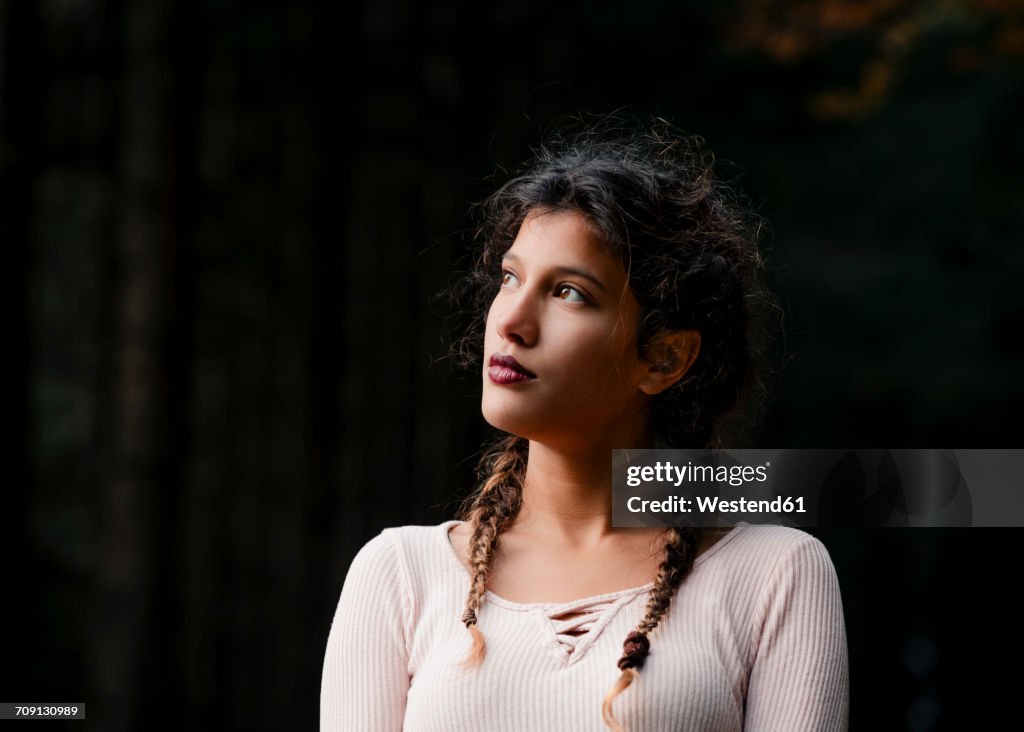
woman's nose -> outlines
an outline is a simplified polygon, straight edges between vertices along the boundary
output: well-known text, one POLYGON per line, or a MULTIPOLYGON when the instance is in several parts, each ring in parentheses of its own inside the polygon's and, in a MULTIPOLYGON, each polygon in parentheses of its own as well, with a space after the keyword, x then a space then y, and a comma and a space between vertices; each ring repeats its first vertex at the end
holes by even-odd
POLYGON ((513 294, 509 294, 498 300, 504 300, 499 307, 501 307, 497 320, 497 332, 505 340, 527 346, 535 344, 538 332, 537 312, 535 307, 531 302, 529 293, 522 290, 513 294))

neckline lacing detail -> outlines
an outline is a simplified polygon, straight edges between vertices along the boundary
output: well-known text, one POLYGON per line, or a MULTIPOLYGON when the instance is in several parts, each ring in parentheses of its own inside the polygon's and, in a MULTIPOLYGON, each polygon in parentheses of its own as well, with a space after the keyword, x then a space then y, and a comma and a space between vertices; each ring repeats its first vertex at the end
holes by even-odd
POLYGON ((617 602, 613 599, 604 599, 580 604, 574 607, 556 612, 544 612, 551 623, 557 639, 567 653, 571 654, 576 648, 578 644, 598 623, 602 616, 606 612, 617 602))

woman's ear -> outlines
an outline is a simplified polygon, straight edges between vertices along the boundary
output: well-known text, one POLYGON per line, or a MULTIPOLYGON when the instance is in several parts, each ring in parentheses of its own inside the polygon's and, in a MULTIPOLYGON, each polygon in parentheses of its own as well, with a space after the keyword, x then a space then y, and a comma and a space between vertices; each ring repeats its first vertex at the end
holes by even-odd
POLYGON ((670 387, 681 379, 693 364, 700 350, 701 338, 699 331, 695 330, 666 331, 654 337, 647 347, 645 361, 647 369, 640 384, 640 390, 649 395, 655 395, 670 387))

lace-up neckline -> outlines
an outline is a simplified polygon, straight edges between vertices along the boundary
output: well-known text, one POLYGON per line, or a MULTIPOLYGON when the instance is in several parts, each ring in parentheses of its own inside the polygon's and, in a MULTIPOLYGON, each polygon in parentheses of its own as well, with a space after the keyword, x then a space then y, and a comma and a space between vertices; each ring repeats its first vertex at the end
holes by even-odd
POLYGON ((556 656, 565 665, 574 665, 598 639, 603 631, 620 610, 639 596, 653 588, 653 582, 644 586, 561 603, 519 603, 507 600, 489 591, 485 593, 486 601, 492 605, 514 612, 527 613, 535 616, 545 629, 556 656))
POLYGON ((603 615, 615 605, 615 599, 599 599, 587 602, 573 609, 546 613, 547 617, 551 624, 557 640, 568 654, 573 653, 581 640, 597 626, 603 615))
MULTIPOLYGON (((650 582, 641 586, 563 602, 536 602, 524 603, 508 600, 488 590, 484 593, 485 600, 494 605, 514 611, 535 613, 541 617, 551 633, 551 638, 564 662, 573 665, 597 639, 604 628, 619 610, 639 595, 652 590, 656 583, 650 582)), ((462 572, 468 572, 451 542, 449 531, 459 521, 449 521, 442 524, 442 538, 447 548, 446 553, 462 572)), ((695 568, 729 541, 737 532, 733 530, 695 558, 695 568)))

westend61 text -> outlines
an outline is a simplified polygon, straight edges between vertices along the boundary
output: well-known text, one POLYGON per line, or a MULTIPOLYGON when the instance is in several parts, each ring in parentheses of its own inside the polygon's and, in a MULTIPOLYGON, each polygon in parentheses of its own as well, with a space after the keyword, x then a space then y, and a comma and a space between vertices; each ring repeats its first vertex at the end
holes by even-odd
POLYGON ((717 497, 707 497, 697 496, 691 499, 680 496, 671 496, 662 500, 645 500, 633 495, 627 502, 627 509, 633 513, 689 513, 695 511, 702 513, 805 513, 804 497, 795 498, 778 496, 771 500, 751 500, 744 498, 733 500, 723 500, 717 497))

